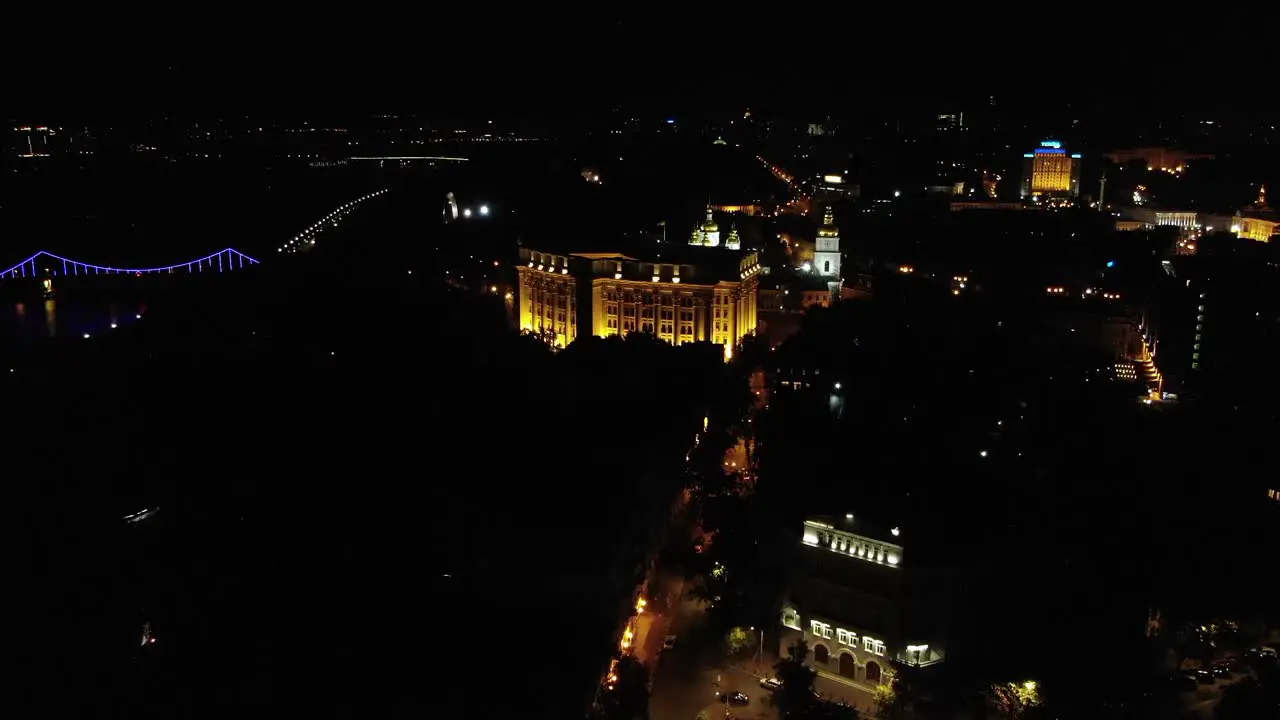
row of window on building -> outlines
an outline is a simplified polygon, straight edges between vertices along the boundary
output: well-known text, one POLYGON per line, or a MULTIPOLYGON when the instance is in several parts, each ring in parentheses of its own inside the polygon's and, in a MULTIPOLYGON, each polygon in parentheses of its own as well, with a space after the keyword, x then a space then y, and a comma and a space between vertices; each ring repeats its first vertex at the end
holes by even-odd
POLYGON ((851 538, 840 535, 819 532, 818 537, 818 545, 836 552, 844 553, 876 562, 887 562, 891 564, 897 564, 898 560, 897 555, 892 552, 889 547, 870 542, 860 538, 851 538))
MULTIPOLYGON (((854 648, 858 647, 859 637, 858 633, 840 628, 833 628, 830 624, 815 620, 811 624, 811 634, 816 637, 831 639, 834 633, 839 644, 854 648)), ((882 656, 886 655, 886 646, 884 642, 869 636, 861 636, 863 650, 882 656)))

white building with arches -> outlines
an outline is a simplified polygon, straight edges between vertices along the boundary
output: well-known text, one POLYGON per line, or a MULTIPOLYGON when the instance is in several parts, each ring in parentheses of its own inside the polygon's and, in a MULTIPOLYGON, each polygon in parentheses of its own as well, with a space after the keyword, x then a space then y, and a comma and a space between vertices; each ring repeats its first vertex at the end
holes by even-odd
POLYGON ((884 531, 850 513, 843 518, 815 517, 805 521, 794 575, 790 578, 781 613, 780 654, 800 639, 810 648, 805 662, 823 677, 871 690, 886 679, 887 671, 931 666, 945 659, 945 623, 940 624, 931 601, 929 573, 913 573, 903 541, 906 530, 896 526, 884 531))

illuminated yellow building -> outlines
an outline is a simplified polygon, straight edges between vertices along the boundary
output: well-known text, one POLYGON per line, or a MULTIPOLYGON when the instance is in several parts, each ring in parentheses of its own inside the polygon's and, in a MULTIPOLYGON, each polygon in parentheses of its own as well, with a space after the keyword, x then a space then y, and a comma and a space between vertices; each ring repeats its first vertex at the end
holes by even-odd
POLYGON ((755 216, 760 214, 760 206, 756 204, 740 204, 738 205, 711 205, 712 209, 716 211, 729 214, 740 213, 749 216, 755 216))
POLYGON ((519 328, 540 334, 550 343, 561 348, 574 340, 580 326, 601 337, 646 331, 669 343, 710 342, 730 347, 756 329, 760 267, 756 253, 698 257, 696 262, 645 261, 619 253, 578 253, 559 255, 523 249, 519 271, 519 328))
POLYGON ((1239 237, 1264 242, 1270 242, 1270 238, 1280 232, 1280 220, 1267 203, 1265 184, 1260 189, 1258 197, 1252 207, 1236 215, 1232 220, 1231 231, 1239 237))
POLYGON ((569 273, 569 256, 522 249, 521 258, 524 264, 518 267, 519 280, 518 307, 518 326, 521 330, 535 333, 543 337, 549 344, 563 348, 577 338, 577 282, 569 273))
POLYGON ((1022 196, 1078 196, 1081 162, 1082 156, 1078 154, 1068 154, 1061 146, 1060 141, 1042 141, 1040 147, 1033 152, 1024 154, 1024 165, 1021 192, 1022 196))
POLYGON ((1273 218, 1265 218, 1257 216, 1237 215, 1233 220, 1231 229, 1238 237, 1250 239, 1262 242, 1269 242, 1271 237, 1280 232, 1280 222, 1273 218))

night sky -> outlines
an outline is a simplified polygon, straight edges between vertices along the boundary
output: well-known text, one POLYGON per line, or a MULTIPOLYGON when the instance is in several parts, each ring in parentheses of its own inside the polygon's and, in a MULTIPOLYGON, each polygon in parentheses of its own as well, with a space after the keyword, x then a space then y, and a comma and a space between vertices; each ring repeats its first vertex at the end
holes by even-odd
POLYGON ((756 16, 741 6, 725 17, 657 12, 581 17, 473 6, 466 13, 380 9, 320 18, 225 13, 161 31, 151 20, 118 17, 13 39, 5 51, 10 113, 30 112, 111 118, 154 112, 452 112, 461 117, 498 111, 567 118, 617 105, 658 113, 716 115, 748 107, 782 116, 866 111, 931 110, 940 105, 971 105, 990 94, 1029 113, 1067 103, 1084 113, 1255 111, 1239 99, 1251 86, 1262 92, 1276 78, 1276 57, 1263 40, 1277 33, 1276 13, 1246 12, 1178 18, 1112 9, 1080 18, 1039 11, 1002 14, 979 8, 811 9, 790 17, 756 16), (1060 49, 1035 52, 1034 41, 1047 35, 1060 49))

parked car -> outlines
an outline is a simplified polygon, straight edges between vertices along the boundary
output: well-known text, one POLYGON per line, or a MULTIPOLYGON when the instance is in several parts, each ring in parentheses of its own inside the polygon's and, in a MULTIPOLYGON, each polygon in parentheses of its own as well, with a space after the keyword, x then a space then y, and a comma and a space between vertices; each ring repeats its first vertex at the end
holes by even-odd
POLYGON ((1205 684, 1216 684, 1216 679, 1212 669, 1202 667, 1195 670, 1195 676, 1198 683, 1205 684))
POLYGON ((760 679, 760 686, 768 690, 776 690, 782 687, 782 681, 775 677, 766 677, 760 679))
POLYGON ((1167 687, 1174 690, 1187 692, 1194 691, 1197 685, 1196 678, 1192 674, 1181 672, 1173 672, 1166 676, 1162 677, 1159 681, 1158 685, 1162 687, 1167 687))
POLYGON ((1230 678, 1232 675, 1231 667, 1227 663, 1219 661, 1214 663, 1212 666, 1212 671, 1217 678, 1230 678))
POLYGON ((1277 654, 1275 648, 1264 646, 1261 646, 1248 649, 1244 651, 1243 656, 1245 660, 1253 664, 1273 663, 1277 661, 1277 654))
POLYGON ((677 640, 677 635, 668 635, 664 638, 662 648, 668 650, 674 648, 676 644, 677 640))
POLYGON ((749 704, 749 696, 745 693, 739 691, 727 694, 725 697, 727 703, 739 705, 745 705, 749 704))

